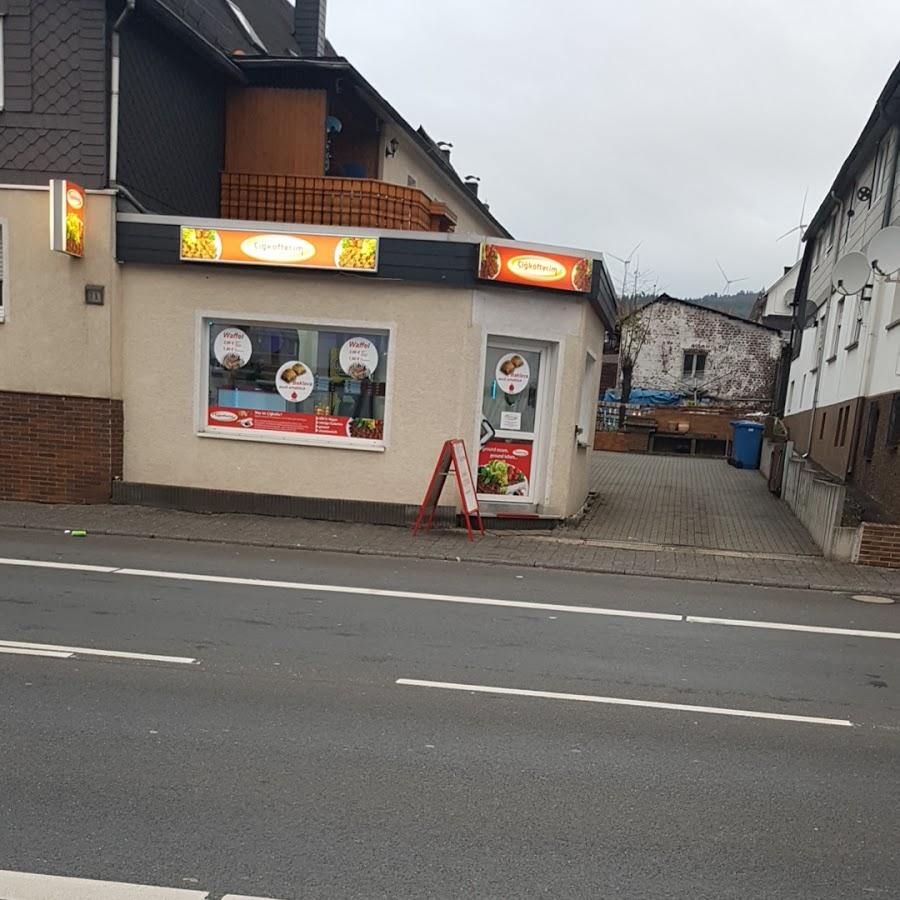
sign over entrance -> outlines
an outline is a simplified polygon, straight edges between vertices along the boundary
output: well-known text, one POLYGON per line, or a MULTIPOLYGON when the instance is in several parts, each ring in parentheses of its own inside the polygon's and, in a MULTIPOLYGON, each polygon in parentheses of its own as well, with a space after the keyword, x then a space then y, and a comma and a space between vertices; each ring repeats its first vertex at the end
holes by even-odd
POLYGON ((474 516, 479 532, 484 535, 484 527, 481 517, 473 478, 464 441, 460 439, 450 439, 444 443, 417 517, 413 531, 415 536, 424 522, 425 529, 430 529, 444 485, 452 467, 455 473, 458 490, 469 539, 474 540, 472 525, 470 517, 474 516))
POLYGON ((486 280, 534 286, 563 291, 586 293, 591 289, 593 269, 593 259, 546 252, 521 246, 511 246, 482 243, 480 248, 478 278, 486 280))

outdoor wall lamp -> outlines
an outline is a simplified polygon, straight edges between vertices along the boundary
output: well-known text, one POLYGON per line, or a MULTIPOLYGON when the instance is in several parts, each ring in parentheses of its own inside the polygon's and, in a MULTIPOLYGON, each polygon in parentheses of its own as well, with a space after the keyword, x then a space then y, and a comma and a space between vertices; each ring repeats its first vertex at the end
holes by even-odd
POLYGON ((393 158, 396 154, 399 146, 399 142, 396 138, 392 138, 389 143, 385 150, 385 157, 393 158))

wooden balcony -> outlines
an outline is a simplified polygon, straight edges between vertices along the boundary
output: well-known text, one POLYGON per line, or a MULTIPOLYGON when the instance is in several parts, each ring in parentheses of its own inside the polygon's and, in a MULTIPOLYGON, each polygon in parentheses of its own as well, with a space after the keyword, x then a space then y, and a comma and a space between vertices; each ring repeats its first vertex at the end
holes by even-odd
POLYGON ((238 173, 225 172, 221 175, 220 214, 222 218, 324 225, 439 232, 454 231, 457 216, 442 203, 434 201, 419 189, 368 179, 238 173))

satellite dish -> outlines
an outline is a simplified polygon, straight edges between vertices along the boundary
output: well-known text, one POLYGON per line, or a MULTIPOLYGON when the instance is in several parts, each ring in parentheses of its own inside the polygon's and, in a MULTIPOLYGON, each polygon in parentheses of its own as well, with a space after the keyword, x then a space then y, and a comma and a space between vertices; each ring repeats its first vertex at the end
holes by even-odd
POLYGON ((900 226, 888 226, 876 233, 870 241, 866 254, 874 269, 880 274, 889 275, 900 269, 900 226))
POLYGON ((784 298, 784 302, 786 306, 791 307, 794 301, 795 289, 792 288, 786 291, 784 298))
POLYGON ((861 290, 868 282, 871 272, 871 266, 865 255, 859 252, 851 252, 842 257, 834 267, 831 278, 832 284, 836 291, 844 295, 852 295, 861 290))

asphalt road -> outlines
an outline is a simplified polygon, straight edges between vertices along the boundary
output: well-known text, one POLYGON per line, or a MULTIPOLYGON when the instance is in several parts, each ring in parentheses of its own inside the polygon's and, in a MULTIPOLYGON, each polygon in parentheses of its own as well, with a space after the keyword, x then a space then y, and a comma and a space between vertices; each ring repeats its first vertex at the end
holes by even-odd
POLYGON ((6 530, 0 541, 0 869, 278 898, 408 898, 445 897, 832 898, 900 896, 900 777, 900 640, 859 635, 860 631, 900 633, 900 606, 865 606, 840 595, 670 581, 108 538, 76 538, 6 530), (63 658, 10 654, 10 642, 186 657, 195 664, 75 654, 63 658), (826 632, 697 623, 684 615, 845 630, 826 632), (400 680, 550 693, 554 696, 511 695, 396 683, 400 680), (60 562, 59 568, 9 564, 24 559, 60 562), (375 593, 327 591, 336 585, 375 593), (616 611, 671 617, 631 618, 616 611))

